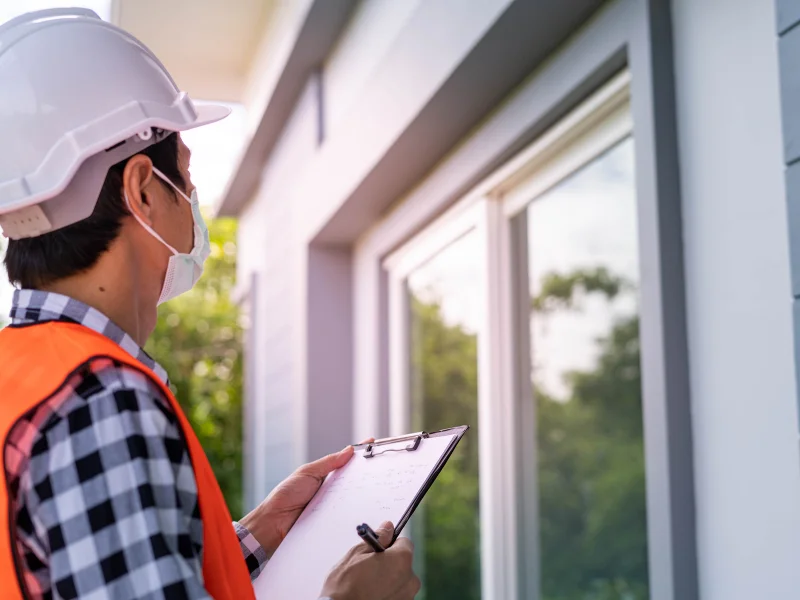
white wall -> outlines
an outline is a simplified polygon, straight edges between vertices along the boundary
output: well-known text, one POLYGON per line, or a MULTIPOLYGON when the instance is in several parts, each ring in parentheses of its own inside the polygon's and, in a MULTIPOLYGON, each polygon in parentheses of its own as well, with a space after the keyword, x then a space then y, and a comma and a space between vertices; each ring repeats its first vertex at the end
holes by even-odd
MULTIPOLYGON (((240 281, 248 281, 250 269, 259 272, 255 363, 260 369, 254 380, 254 416, 263 435, 254 434, 252 469, 254 495, 263 494, 289 472, 289 468, 351 440, 352 368, 344 360, 327 365, 323 349, 350 355, 351 324, 332 308, 350 300, 350 257, 321 247, 310 253, 309 245, 318 229, 347 198, 347 190, 360 181, 388 147, 405 128, 512 0, 470 0, 466 11, 461 0, 420 1, 363 0, 326 63, 323 76, 325 89, 320 93, 317 76, 310 82, 267 162, 257 197, 240 215, 240 281), (317 148, 320 97, 330 126, 322 146, 317 148), (336 411, 336 427, 324 428, 325 416, 333 413, 346 395, 347 411, 336 411), (342 343, 318 323, 327 318, 340 318, 335 331, 342 343), (335 380, 331 375, 336 369, 348 376, 335 380), (309 282, 322 272, 326 277, 309 282), (442 22, 451 26, 441 31, 442 22), (321 437, 323 429, 331 435, 321 437)), ((272 72, 267 69, 262 79, 273 81, 272 72)), ((291 10, 292 23, 299 11, 291 10)))
POLYGON ((704 600, 787 600, 800 597, 800 461, 798 455, 797 395, 794 370, 789 259, 780 121, 776 26, 773 0, 672 0, 682 183, 689 338, 694 429, 698 547, 701 595, 704 600))
POLYGON ((248 135, 252 135, 261 119, 289 57, 312 4, 312 0, 277 1, 270 19, 268 19, 257 50, 253 58, 248 80, 244 92, 243 103, 247 108, 248 119, 246 128, 248 135))
POLYGON ((326 136, 336 135, 345 116, 362 91, 367 80, 379 66, 386 53, 417 8, 421 0, 361 0, 350 21, 324 65, 324 104, 326 136))
POLYGON ((302 328, 296 320, 300 317, 294 307, 300 303, 298 280, 301 276, 300 246, 294 238, 292 222, 304 214, 302 206, 295 207, 288 200, 288 192, 301 176, 306 164, 317 148, 317 103, 316 82, 310 82, 299 101, 265 168, 257 195, 241 214, 239 225, 238 264, 238 282, 250 281, 249 272, 258 271, 260 287, 256 294, 257 302, 253 308, 256 325, 254 355, 247 361, 257 369, 253 382, 254 395, 250 414, 256 419, 251 464, 252 491, 255 498, 263 497, 296 466, 298 453, 295 446, 303 442, 302 437, 295 434, 303 413, 297 414, 302 392, 298 389, 298 366, 295 361, 302 328))
POLYGON ((340 66, 341 58, 327 65, 334 70, 325 76, 325 88, 341 106, 333 118, 335 126, 325 140, 318 156, 308 171, 309 176, 300 181, 295 194, 308 207, 307 226, 303 233, 308 240, 313 239, 413 121, 431 98, 508 7, 512 0, 437 0, 418 4, 413 12, 401 16, 405 20, 402 28, 392 21, 386 21, 371 12, 361 13, 360 21, 354 21, 349 30, 355 41, 342 40, 337 51, 353 56, 352 75, 340 66), (359 92, 353 97, 341 97, 343 85, 356 85, 359 92), (391 39, 390 45, 382 43, 376 50, 371 43, 385 36, 391 39), (383 52, 382 59, 376 66, 371 52, 383 52), (335 80, 337 74, 344 78, 341 83, 335 80))

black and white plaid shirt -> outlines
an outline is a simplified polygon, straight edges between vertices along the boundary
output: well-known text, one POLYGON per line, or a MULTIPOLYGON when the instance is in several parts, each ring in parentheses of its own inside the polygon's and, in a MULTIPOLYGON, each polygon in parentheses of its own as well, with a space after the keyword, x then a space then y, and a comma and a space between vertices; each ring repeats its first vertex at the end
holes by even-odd
MULTIPOLYGON (((108 600, 209 598, 203 586, 202 563, 203 522, 199 513, 197 488, 186 445, 172 409, 160 390, 144 375, 110 359, 94 360, 72 376, 60 392, 23 417, 9 433, 4 450, 4 463, 18 536, 17 551, 22 560, 24 583, 31 599, 48 598, 108 600)), ((167 373, 116 325, 98 311, 62 295, 21 289, 15 293, 11 312, 12 324, 29 324, 54 320, 78 323, 103 334, 154 371, 166 383, 167 373)), ((244 527, 234 522, 244 557, 254 580, 266 563, 266 553, 244 527)))

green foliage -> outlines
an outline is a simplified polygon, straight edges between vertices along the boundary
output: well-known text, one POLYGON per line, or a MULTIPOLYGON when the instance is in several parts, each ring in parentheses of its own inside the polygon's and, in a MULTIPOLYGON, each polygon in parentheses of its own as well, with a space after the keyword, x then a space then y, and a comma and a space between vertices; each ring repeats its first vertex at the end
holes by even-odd
MULTIPOLYGON (((539 459, 540 539, 542 562, 542 596, 544 600, 642 600, 648 597, 647 548, 638 315, 616 321, 607 336, 599 340, 599 359, 593 371, 572 373, 566 378, 573 393, 567 402, 556 401, 534 386, 538 414, 537 425, 539 459)), ((544 310, 575 309, 577 296, 596 292, 611 300, 632 285, 603 269, 576 271, 567 275, 551 274, 547 276, 541 294, 533 300, 533 306, 544 310)))
MULTIPOLYGON (((554 400, 533 385, 537 406, 537 432, 542 600, 643 600, 649 598, 638 320, 635 316, 619 320, 598 343, 600 352, 596 368, 567 376, 572 393, 568 402, 554 400)), ((425 599, 430 600, 480 599, 478 504, 478 437, 476 428, 469 433, 425 499, 416 521, 425 599)), ((439 303, 412 299, 412 367, 411 390, 415 429, 433 429, 464 423, 477 426, 477 343, 476 336, 444 321, 439 303)), ((550 274, 545 279, 541 294, 531 301, 535 311, 579 310, 580 298, 594 292, 611 300, 633 286, 603 269, 576 271, 566 275, 550 274)))
POLYGON ((578 269, 567 275, 552 273, 547 274, 543 277, 542 290, 532 301, 533 310, 539 312, 551 312, 558 309, 580 309, 579 300, 588 293, 600 293, 611 300, 615 298, 623 291, 630 289, 631 285, 619 277, 612 275, 604 266, 593 269, 578 269))
POLYGON ((571 374, 573 393, 570 402, 557 402, 537 389, 540 511, 541 515, 542 583, 543 599, 550 600, 638 600, 648 597, 647 551, 644 471, 638 357, 638 319, 630 318, 617 324, 608 337, 600 342, 603 349, 597 370, 592 372, 571 374))
POLYGON ((418 553, 419 569, 424 581, 423 600, 476 600, 480 598, 480 547, 479 524, 477 378, 477 340, 475 335, 466 333, 460 326, 445 325, 439 303, 424 303, 412 297, 412 329, 411 333, 412 363, 411 395, 414 430, 433 431, 457 425, 468 424, 472 427, 427 495, 416 517, 415 528, 421 529, 422 539, 418 553))
POLYGON ((169 372, 172 386, 210 461, 234 519, 241 516, 243 504, 242 489, 242 342, 238 309, 228 298, 235 281, 236 227, 235 220, 217 219, 209 222, 212 251, 206 263, 203 276, 193 290, 161 306, 157 326, 145 349, 169 372))

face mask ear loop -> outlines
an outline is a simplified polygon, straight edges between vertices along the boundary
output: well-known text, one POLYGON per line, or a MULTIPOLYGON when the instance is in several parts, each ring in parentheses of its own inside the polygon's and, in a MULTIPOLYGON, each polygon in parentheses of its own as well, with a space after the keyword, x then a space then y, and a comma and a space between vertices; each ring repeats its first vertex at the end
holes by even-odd
POLYGON ((158 169, 153 165, 152 169, 155 174, 170 186, 182 197, 191 204, 193 204, 192 199, 188 196, 181 190, 167 177, 158 169))
POLYGON ((126 192, 123 191, 124 198, 129 211, 132 215, 143 228, 171 251, 173 255, 177 255, 180 253, 169 244, 157 233, 140 218, 132 209, 126 192))

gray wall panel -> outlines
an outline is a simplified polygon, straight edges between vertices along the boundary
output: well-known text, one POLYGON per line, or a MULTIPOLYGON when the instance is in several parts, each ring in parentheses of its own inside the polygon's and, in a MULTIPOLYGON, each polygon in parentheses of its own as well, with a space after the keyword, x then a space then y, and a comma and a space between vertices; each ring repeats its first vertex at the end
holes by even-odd
POLYGON ((800 161, 787 169, 786 173, 786 177, 789 229, 790 256, 792 273, 792 291, 795 298, 800 297, 800 161))
POLYGON ((784 33, 796 25, 800 22, 800 0, 776 0, 778 28, 779 32, 784 33))
MULTIPOLYGON (((785 162, 787 166, 786 185, 792 288, 794 300, 795 363, 800 359, 800 348, 798 344, 798 298, 800 298, 800 161, 800 125, 800 27, 795 27, 800 21, 800 0, 776 0, 777 23, 779 36, 779 51, 784 153, 785 162)), ((800 375, 800 370, 796 370, 796 375, 800 375)))
POLYGON ((794 28, 780 38, 779 42, 781 90, 783 117, 785 159, 788 164, 800 159, 800 28, 794 28))

